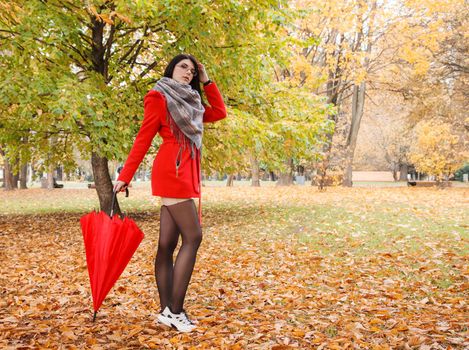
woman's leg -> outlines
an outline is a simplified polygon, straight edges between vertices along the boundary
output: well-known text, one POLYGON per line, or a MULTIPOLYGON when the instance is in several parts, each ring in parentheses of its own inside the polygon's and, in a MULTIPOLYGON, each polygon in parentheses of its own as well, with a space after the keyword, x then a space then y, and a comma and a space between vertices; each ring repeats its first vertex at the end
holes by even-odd
POLYGON ((195 204, 192 199, 172 205, 167 207, 173 219, 182 235, 182 244, 176 259, 174 267, 173 282, 171 310, 174 313, 180 313, 183 309, 184 300, 191 277, 195 263, 197 251, 202 241, 202 233, 195 204))
POLYGON ((169 212, 168 207, 162 204, 160 211, 160 233, 156 258, 155 259, 155 275, 160 299, 161 311, 163 311, 166 306, 171 306, 171 297, 173 286, 173 254, 178 242, 179 235, 177 226, 169 212))

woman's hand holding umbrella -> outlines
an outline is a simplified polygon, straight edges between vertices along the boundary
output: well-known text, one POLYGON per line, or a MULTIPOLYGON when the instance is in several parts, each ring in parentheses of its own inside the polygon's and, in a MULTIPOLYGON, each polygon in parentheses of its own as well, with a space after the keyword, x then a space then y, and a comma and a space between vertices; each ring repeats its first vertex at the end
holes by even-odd
POLYGON ((115 184, 113 190, 113 191, 117 193, 118 192, 124 191, 128 186, 128 184, 126 182, 118 180, 115 184))

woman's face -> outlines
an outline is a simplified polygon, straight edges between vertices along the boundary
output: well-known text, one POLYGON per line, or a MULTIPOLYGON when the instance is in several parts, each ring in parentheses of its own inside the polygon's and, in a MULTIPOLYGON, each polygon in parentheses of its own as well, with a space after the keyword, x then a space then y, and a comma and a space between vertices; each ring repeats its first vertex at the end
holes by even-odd
POLYGON ((182 84, 190 84, 190 83, 196 74, 196 71, 194 65, 190 59, 183 59, 177 63, 174 69, 172 79, 173 79, 182 84))

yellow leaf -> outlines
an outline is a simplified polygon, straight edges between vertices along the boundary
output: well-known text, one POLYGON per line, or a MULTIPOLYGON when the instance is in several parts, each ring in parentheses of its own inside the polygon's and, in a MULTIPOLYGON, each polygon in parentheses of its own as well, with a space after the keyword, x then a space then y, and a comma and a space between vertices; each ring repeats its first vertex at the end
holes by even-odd
POLYGON ((126 335, 126 339, 128 339, 132 337, 141 332, 144 328, 139 326, 138 326, 134 328, 126 335))
POLYGON ((62 335, 63 336, 68 339, 71 340, 75 340, 79 339, 77 337, 72 330, 70 330, 63 332, 62 335))
POLYGON ((122 341, 122 339, 119 335, 114 333, 115 334, 107 335, 107 337, 108 339, 113 341, 120 342, 122 341))
POLYGON ((305 331, 304 331, 300 329, 297 329, 293 331, 292 334, 298 337, 304 337, 305 335, 305 331))
POLYGON ((112 25, 114 25, 114 21, 108 16, 110 15, 104 14, 100 14, 99 17, 106 23, 112 25))
POLYGON ((408 329, 407 325, 403 324, 399 324, 395 329, 399 331, 407 331, 409 328, 408 329))
POLYGON ((170 341, 172 344, 176 344, 180 341, 179 336, 174 336, 176 337, 172 337, 170 340, 170 341))
POLYGON ((373 319, 369 322, 372 325, 380 324, 384 324, 385 322, 383 320, 376 318, 375 318, 373 319))
POLYGON ((131 20, 127 17, 121 14, 116 12, 115 14, 118 18, 124 22, 126 22, 128 24, 132 23, 131 22, 131 20))

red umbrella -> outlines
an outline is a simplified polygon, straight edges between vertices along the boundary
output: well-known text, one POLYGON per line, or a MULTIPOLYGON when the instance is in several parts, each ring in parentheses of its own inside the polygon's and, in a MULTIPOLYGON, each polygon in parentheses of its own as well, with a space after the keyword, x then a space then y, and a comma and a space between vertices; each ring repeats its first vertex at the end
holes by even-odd
POLYGON ((143 233, 132 219, 125 217, 122 220, 117 214, 113 215, 114 201, 115 203, 117 193, 114 191, 112 201, 112 208, 110 217, 103 210, 98 213, 94 211, 83 216, 80 220, 85 246, 86 257, 91 286, 94 310, 93 322, 95 320, 97 312, 106 296, 124 270, 138 246, 144 237, 143 233))

